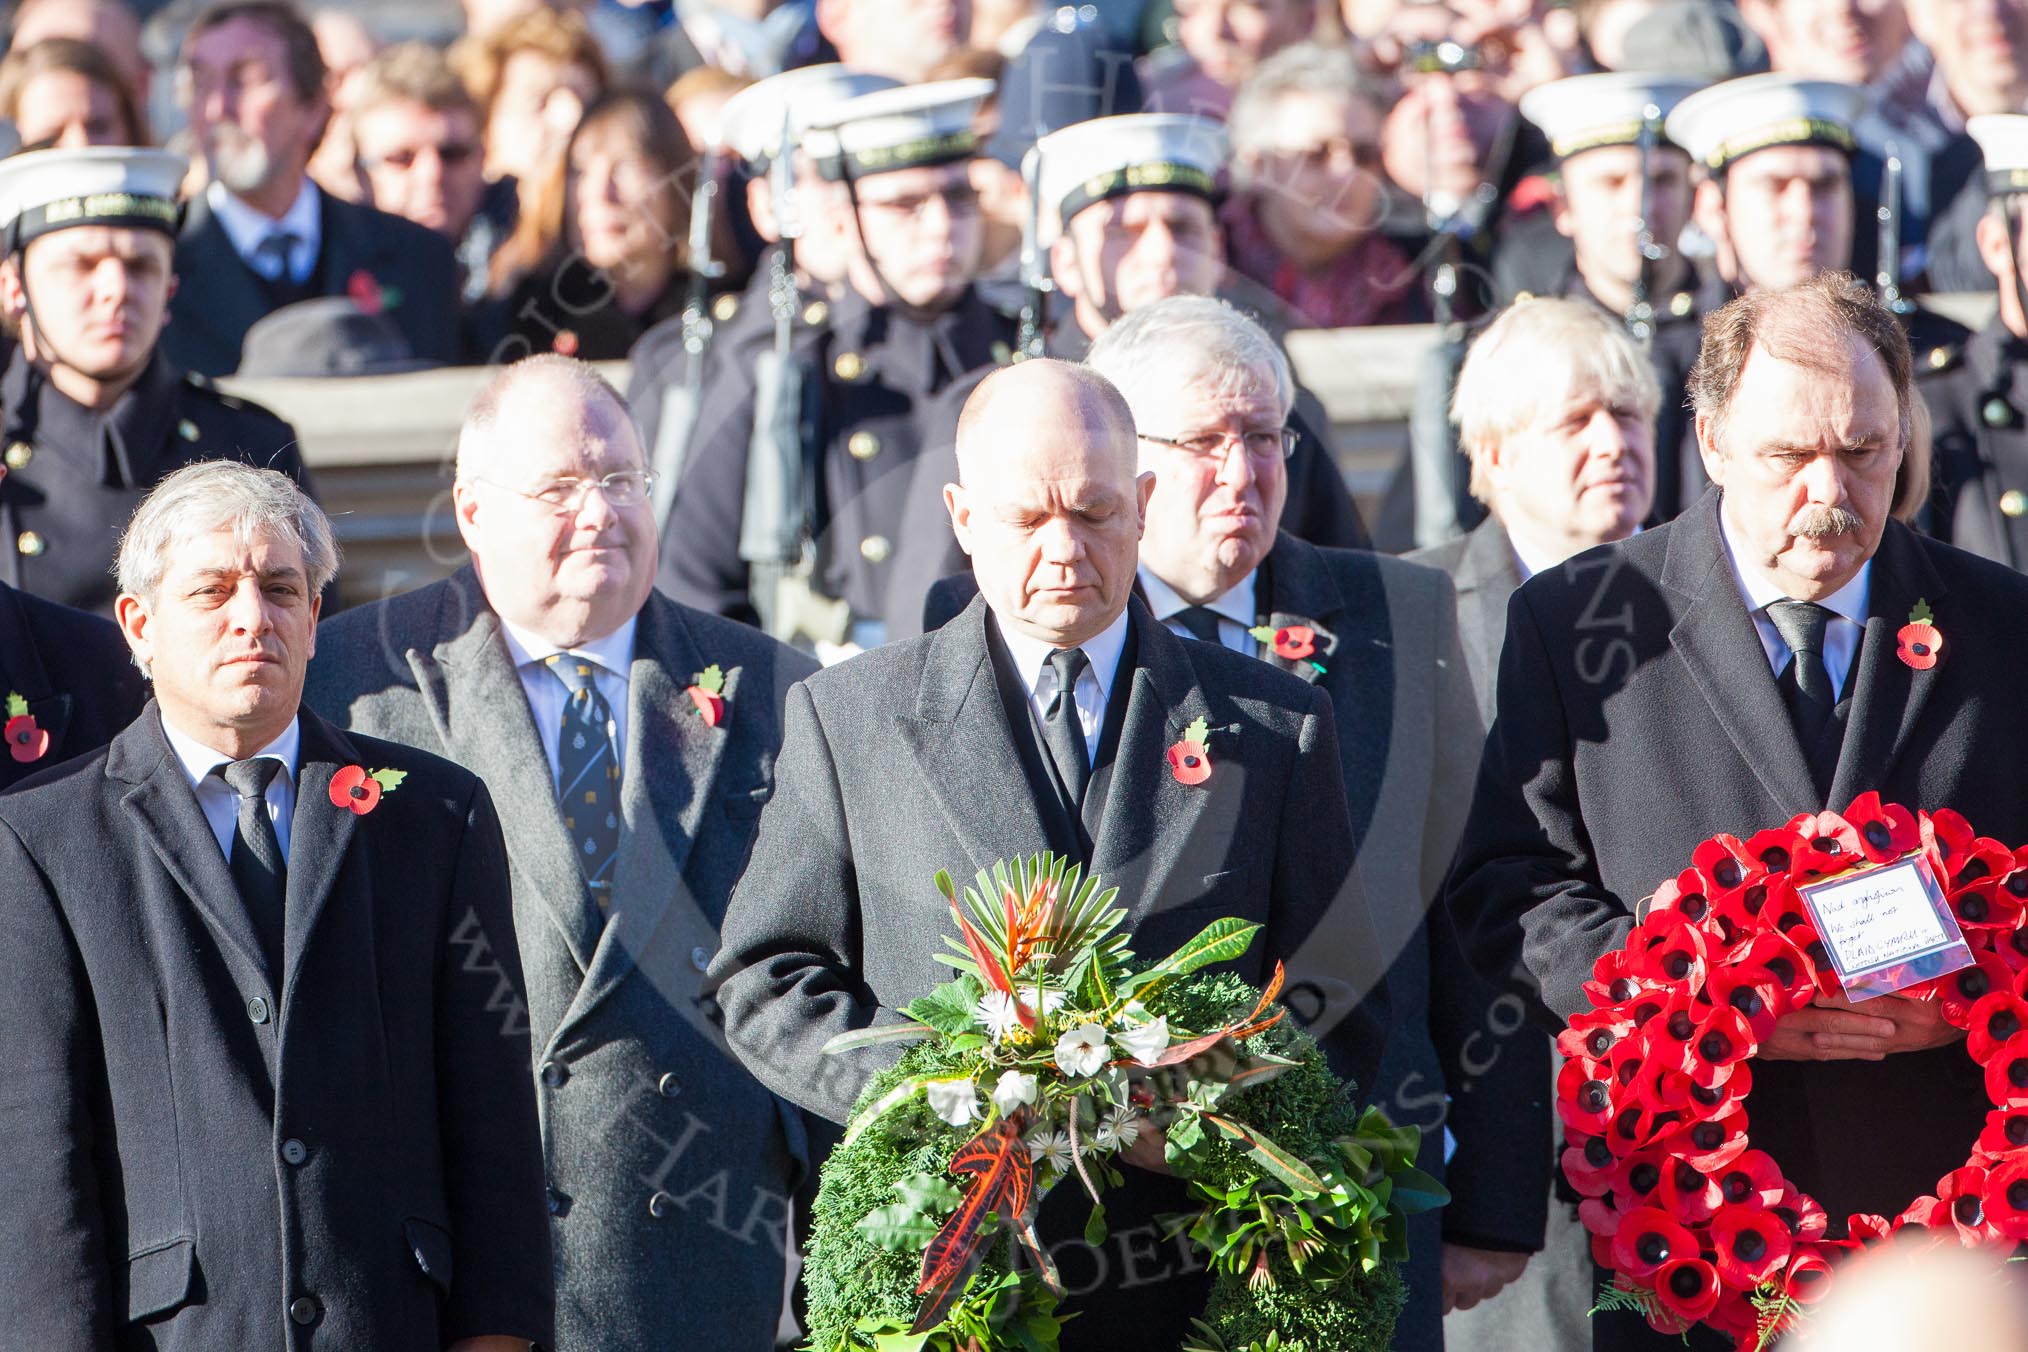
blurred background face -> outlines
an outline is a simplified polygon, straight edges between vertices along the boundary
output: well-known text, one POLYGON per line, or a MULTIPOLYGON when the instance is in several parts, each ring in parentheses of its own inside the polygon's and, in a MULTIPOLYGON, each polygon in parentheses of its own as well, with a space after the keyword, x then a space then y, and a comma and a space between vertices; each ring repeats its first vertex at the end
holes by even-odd
POLYGON ((1134 192, 1093 204, 1074 216, 1052 251, 1052 270, 1060 288, 1075 301, 1080 325, 1087 334, 1096 335, 1117 317, 1174 294, 1208 295, 1215 291, 1223 271, 1223 237, 1211 204, 1196 195, 1173 192, 1134 192))
POLYGON ((1136 480, 1131 432, 1086 408, 1081 392, 1056 376, 1024 383, 1021 391, 996 404, 989 445, 963 457, 965 483, 945 489, 958 542, 969 554, 981 594, 1003 625, 1059 648, 1081 644, 1104 630, 1124 609, 1133 584, 1149 479, 1136 480))
POLYGON ((152 65, 142 51, 140 25, 132 9, 121 0, 27 0, 17 8, 9 49, 21 52, 49 38, 69 38, 88 42, 103 52, 121 74, 138 107, 145 107, 152 80, 152 65))
POLYGON ((1746 0, 1740 11, 1766 45, 1773 71, 1854 84, 1867 84, 1882 74, 1900 53, 1910 34, 1902 0, 1746 0))
POLYGON ((970 0, 820 0, 816 15, 821 30, 837 49, 839 61, 856 70, 888 76, 908 84, 927 80, 932 70, 964 44, 971 24, 970 0))
POLYGON ((1224 373, 1201 370, 1175 372, 1160 400, 1144 397, 1136 403, 1136 427, 1146 434, 1140 441, 1140 467, 1155 478, 1141 550, 1141 563, 1195 605, 1223 595, 1260 564, 1272 547, 1287 491, 1286 463, 1278 440, 1269 448, 1264 433, 1279 433, 1285 422, 1271 375, 1266 372, 1224 373), (1192 444, 1190 450, 1149 439, 1149 435, 1192 444), (1243 442, 1249 433, 1261 444, 1250 449, 1243 442))
POLYGON ((568 212, 572 225, 573 243, 593 266, 615 271, 673 264, 673 248, 684 229, 677 185, 671 169, 651 156, 616 118, 584 129, 571 143, 568 182, 568 212))
POLYGON ((1558 551, 1561 558, 1593 544, 1628 537, 1651 509, 1654 486, 1653 426, 1633 391, 1607 391, 1588 380, 1567 382, 1560 397, 1544 397, 1527 425, 1504 436, 1484 459, 1492 510, 1515 536, 1558 551))
MULTIPOLYGON (((488 599, 502 618, 564 645, 607 636, 640 609, 653 585, 659 538, 646 494, 632 506, 615 507, 601 490, 567 482, 643 470, 639 439, 622 411, 608 406, 586 407, 579 398, 553 381, 528 380, 504 395, 478 471, 484 478, 461 480, 456 489, 459 530, 472 554, 488 599)), ((461 451, 461 475, 469 473, 461 451)))
POLYGON ((1710 184, 1699 190, 1701 203, 1718 205, 1716 230, 1706 227, 1721 242, 1721 265, 1732 259, 1731 281, 1747 287, 1780 288, 1797 284, 1825 270, 1845 267, 1849 263, 1853 236, 1853 199, 1849 162, 1840 151, 1818 146, 1780 146, 1754 152, 1727 168, 1722 203, 1710 184))
POLYGON ((184 74, 190 128, 202 147, 212 175, 242 197, 300 180, 329 109, 322 91, 298 92, 290 77, 284 40, 264 25, 240 17, 200 34, 186 47, 184 74))
MULTIPOLYGON (((1640 274, 1639 228, 1644 201, 1640 149, 1635 146, 1607 146, 1581 152, 1561 164, 1556 224, 1558 231, 1573 240, 1581 276, 1610 282, 1614 292, 1633 288, 1640 274)), ((1691 199, 1688 155, 1672 147, 1659 147, 1649 158, 1646 199, 1648 226, 1655 241, 1673 255, 1675 244, 1689 218, 1691 199)), ((1600 299, 1616 303, 1615 297, 1602 295, 1600 299)))
POLYGON ((1262 60, 1309 36, 1314 26, 1314 7, 1306 0, 1176 0, 1178 42, 1207 77, 1231 90, 1237 87, 1262 60))
POLYGON ((1488 53, 1474 45, 1463 48, 1478 65, 1453 70, 1438 68, 1429 46, 1457 40, 1464 29, 1458 16, 1439 5, 1404 6, 1390 27, 1389 39, 1406 53, 1399 70, 1401 94, 1387 114, 1381 133, 1382 159, 1389 178, 1406 193, 1435 203, 1445 215, 1472 196, 1485 176, 1492 148, 1508 121, 1517 114, 1496 90, 1488 53))
POLYGON ((461 238, 477 211, 484 191, 483 160, 476 115, 463 107, 437 111, 418 101, 399 99, 380 103, 359 113, 353 121, 354 139, 373 205, 438 232, 455 241, 461 238))
POLYGON ((1949 95, 1964 115, 2020 112, 2028 92, 2028 4, 2020 0, 1912 0, 1907 16, 1915 33, 1935 57, 1949 95))
POLYGON ((162 328, 172 287, 173 241, 160 231, 103 226, 82 226, 54 232, 30 243, 19 260, 20 274, 10 265, 0 286, 9 315, 26 323, 31 356, 44 363, 58 361, 97 381, 130 379, 147 364, 162 328))
POLYGON ((1380 193, 1379 113, 1362 99, 1296 92, 1277 100, 1264 143, 1247 151, 1249 189, 1262 224, 1283 252, 1304 263, 1328 260, 1362 238, 1378 218, 1380 193))
POLYGON ((542 52, 525 49, 511 52, 502 63, 499 84, 486 125, 486 176, 495 179, 511 176, 523 180, 537 179, 562 151, 589 102, 600 92, 598 75, 586 67, 558 60, 542 52))
MULTIPOLYGON (((965 163, 959 163, 904 169, 869 176, 855 183, 858 205, 858 230, 863 233, 864 251, 852 250, 847 261, 853 283, 869 300, 881 297, 882 281, 905 306, 925 312, 947 308, 971 282, 979 266, 983 236, 978 200, 965 163)), ((846 241, 852 228, 850 203, 837 194, 829 199, 836 237, 846 241)))
POLYGON ((128 125, 115 92, 76 71, 54 70, 35 75, 24 84, 17 100, 14 119, 24 146, 52 146, 66 149, 94 145, 130 145, 139 143, 135 130, 128 125))

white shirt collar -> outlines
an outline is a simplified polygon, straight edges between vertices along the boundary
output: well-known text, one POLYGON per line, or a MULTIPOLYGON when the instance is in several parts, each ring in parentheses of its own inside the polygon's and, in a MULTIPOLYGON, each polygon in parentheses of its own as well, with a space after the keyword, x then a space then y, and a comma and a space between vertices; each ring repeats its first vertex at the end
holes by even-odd
MULTIPOLYGON (((1255 570, 1250 572, 1224 594, 1204 606, 1208 609, 1248 630, 1255 626, 1259 614, 1256 604, 1256 580, 1259 573, 1255 570)), ((1138 576, 1148 605, 1155 618, 1164 622, 1193 605, 1143 565, 1138 576)))
MULTIPOLYGON (((1101 709, 1109 698, 1123 651, 1128 630, 1129 616, 1124 608, 1118 617, 1103 631, 1080 645, 1087 659, 1089 672, 1097 683, 1101 709)), ((1012 626, 1001 624, 999 628, 1016 668, 1032 699, 1053 646, 1017 631, 1012 626)))
POLYGON ((619 628, 603 638, 587 641, 566 649, 502 618, 500 623, 509 654, 517 670, 530 664, 539 663, 562 651, 590 659, 604 671, 625 681, 629 678, 638 619, 637 615, 628 618, 619 628))
MULTIPOLYGON (((1745 566, 1735 543, 1731 538, 1721 509, 1718 523, 1733 577, 1750 614, 1759 615, 1772 603, 1792 599, 1782 589, 1758 570, 1745 566)), ((1867 620, 1870 597, 1870 575, 1871 561, 1870 557, 1845 585, 1816 603, 1864 629, 1867 620)))
POLYGON ((206 188, 207 202, 237 254, 244 259, 252 259, 260 243, 279 228, 294 233, 314 259, 320 240, 321 224, 319 191, 306 175, 296 197, 281 219, 275 220, 232 193, 215 179, 206 188))
MULTIPOLYGON (((199 787, 216 767, 232 763, 235 758, 217 750, 180 731, 164 715, 162 722, 164 733, 193 788, 199 787)), ((283 772, 292 782, 297 772, 301 738, 299 718, 292 718, 282 733, 247 759, 270 757, 281 762, 283 772)))

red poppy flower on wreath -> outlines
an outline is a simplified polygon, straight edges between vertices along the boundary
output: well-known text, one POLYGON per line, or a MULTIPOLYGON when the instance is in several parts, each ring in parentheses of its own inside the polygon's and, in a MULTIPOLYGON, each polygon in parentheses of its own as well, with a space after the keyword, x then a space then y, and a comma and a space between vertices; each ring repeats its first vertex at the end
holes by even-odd
POLYGON ((383 793, 396 791, 407 775, 406 771, 382 769, 369 772, 357 764, 340 768, 333 776, 329 788, 329 797, 334 806, 346 809, 359 816, 364 816, 376 807, 383 793))
POLYGON ((42 758, 48 751, 51 741, 48 731, 41 728, 28 709, 25 697, 10 691, 5 701, 6 721, 0 731, 0 738, 4 738, 10 756, 17 763, 32 763, 42 758))
POLYGON ((1926 671, 1935 667, 1943 650, 1944 638, 1934 625, 1934 616, 1924 600, 1919 600, 1910 613, 1909 622, 1898 630, 1896 642, 1896 654, 1903 663, 1915 670, 1926 671))
POLYGON ((1556 1044, 1564 1059, 1555 1094, 1566 1139, 1560 1166, 1578 1192, 1594 1256, 1612 1273, 1607 1305, 1638 1310, 1657 1328, 1675 1330, 1700 1322, 1749 1346, 1790 1330, 1829 1289, 1841 1256, 1905 1231, 1953 1244, 2004 1245, 2028 1241, 2028 849, 1983 837, 1957 812, 1920 813, 1868 793, 1840 812, 1803 814, 1776 828, 1704 841, 1682 870, 1660 882, 1622 946, 1596 960, 1584 989, 1592 1007, 1573 1017, 1556 1044), (1824 879, 1914 856, 1928 858, 1974 964, 1899 991, 1904 998, 1934 1000, 1943 1021, 1966 1032, 1962 1053, 1982 1068, 1992 1110, 1959 1166, 1893 1218, 1853 1215, 1835 1226, 1818 1203, 1787 1180, 1778 1160, 1753 1147, 1747 1107, 1755 1056, 1785 1014, 1844 988, 1799 889, 1824 879))
POLYGON ((1176 781, 1187 786, 1201 785, 1211 775, 1211 763, 1206 745, 1209 730, 1206 719, 1197 718, 1187 727, 1182 738, 1168 749, 1166 758, 1176 781))
POLYGON ((575 331, 568 329, 560 329, 552 336, 552 351, 563 356, 575 356, 580 349, 581 343, 575 331))
POLYGON ((725 717, 724 676, 720 666, 713 664, 696 674, 685 692, 707 727, 717 728, 725 717))

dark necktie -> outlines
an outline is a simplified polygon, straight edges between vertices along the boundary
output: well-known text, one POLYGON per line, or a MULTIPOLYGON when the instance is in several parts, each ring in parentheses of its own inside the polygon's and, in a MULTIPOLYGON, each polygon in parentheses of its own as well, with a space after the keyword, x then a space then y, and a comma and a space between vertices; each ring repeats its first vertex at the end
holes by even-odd
POLYGON ((213 770, 238 796, 235 832, 228 862, 230 875, 249 914, 271 982, 278 993, 283 979, 283 946, 285 926, 286 866, 265 795, 281 763, 270 756, 225 763, 213 770))
POLYGON ((1081 807, 1091 774, 1087 744, 1075 697, 1076 681, 1089 663, 1081 648, 1052 650, 1046 662, 1057 676, 1057 691, 1043 718, 1044 740, 1074 813, 1081 807))
POLYGON ((618 753, 611 740, 611 710, 593 679, 594 666, 566 653, 546 658, 546 666, 569 690, 559 726, 557 786, 560 809, 580 870, 596 906, 594 933, 601 927, 612 906, 612 873, 620 842, 618 753))
POLYGON ((1837 702, 1823 653, 1824 641, 1832 611, 1813 603, 1788 600, 1771 603, 1767 608, 1769 618, 1793 654, 1780 683, 1789 705, 1792 721, 1806 755, 1812 754, 1837 702))
POLYGON ((1181 625, 1192 638, 1214 644, 1221 644, 1220 617, 1217 612, 1202 606, 1190 606, 1172 615, 1171 620, 1181 625))
POLYGON ((255 268, 266 280, 288 284, 294 281, 291 265, 294 250, 300 242, 300 237, 294 232, 284 229, 275 229, 258 241, 253 253, 255 268))

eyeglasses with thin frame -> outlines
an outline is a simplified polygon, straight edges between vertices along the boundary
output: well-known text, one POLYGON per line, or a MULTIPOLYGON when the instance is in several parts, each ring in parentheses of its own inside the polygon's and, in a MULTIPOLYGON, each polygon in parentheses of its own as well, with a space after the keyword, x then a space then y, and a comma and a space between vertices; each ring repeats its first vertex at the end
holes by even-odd
POLYGON ((586 495, 593 487, 597 488, 610 506, 620 508, 639 506, 646 502, 659 475, 652 471, 618 471, 596 479, 571 476, 560 477, 549 481, 532 491, 476 475, 474 481, 486 483, 551 508, 560 513, 576 513, 582 506, 586 495))
POLYGON ((1225 431, 1209 430, 1170 437, 1151 434, 1137 434, 1140 439, 1169 447, 1202 459, 1223 463, 1233 444, 1241 444, 1250 460, 1263 464, 1286 459, 1292 454, 1299 438, 1295 429, 1285 426, 1271 429, 1254 429, 1236 433, 1225 431))

